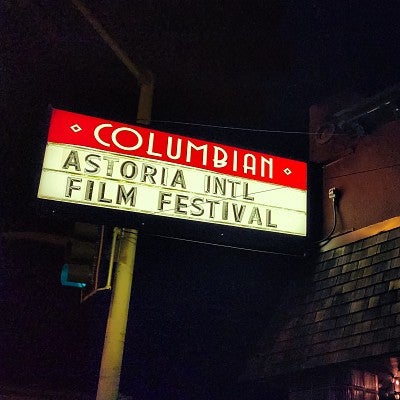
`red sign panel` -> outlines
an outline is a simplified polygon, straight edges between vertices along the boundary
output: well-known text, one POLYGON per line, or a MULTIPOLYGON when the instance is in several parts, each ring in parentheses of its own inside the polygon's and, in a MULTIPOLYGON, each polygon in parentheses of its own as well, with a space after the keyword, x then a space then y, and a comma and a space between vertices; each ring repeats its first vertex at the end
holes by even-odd
POLYGON ((306 163, 234 147, 159 131, 149 128, 130 125, 60 110, 53 110, 49 132, 48 142, 73 145, 127 155, 162 161, 201 169, 214 172, 302 190, 307 190, 307 170, 306 163))

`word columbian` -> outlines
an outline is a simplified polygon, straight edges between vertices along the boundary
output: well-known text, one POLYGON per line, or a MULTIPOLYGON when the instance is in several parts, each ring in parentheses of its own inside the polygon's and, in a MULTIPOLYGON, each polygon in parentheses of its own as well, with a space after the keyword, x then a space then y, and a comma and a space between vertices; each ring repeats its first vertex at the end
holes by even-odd
POLYGON ((194 163, 206 169, 210 168, 229 170, 244 176, 248 175, 271 179, 273 178, 273 161, 272 157, 266 157, 257 153, 245 152, 240 152, 236 149, 214 145, 206 143, 197 145, 190 139, 173 135, 161 136, 152 131, 147 131, 146 135, 133 128, 127 127, 119 127, 108 132, 108 139, 106 142, 99 133, 105 129, 113 129, 112 124, 100 124, 94 130, 94 136, 97 142, 107 148, 111 148, 111 143, 119 149, 129 153, 136 154, 136 152, 144 153, 149 157, 185 165, 191 165, 194 163))

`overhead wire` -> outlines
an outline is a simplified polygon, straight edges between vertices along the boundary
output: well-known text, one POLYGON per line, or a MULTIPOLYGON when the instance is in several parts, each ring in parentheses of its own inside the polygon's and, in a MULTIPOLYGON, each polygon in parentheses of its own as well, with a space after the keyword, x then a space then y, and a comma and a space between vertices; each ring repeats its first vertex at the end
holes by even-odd
MULTIPOLYGON (((232 126, 220 125, 200 123, 182 121, 160 120, 154 120, 154 119, 150 122, 155 123, 177 125, 192 126, 199 127, 219 129, 226 129, 238 131, 260 132, 261 133, 277 133, 294 134, 298 134, 305 135, 310 133, 303 131, 295 131, 273 130, 253 128, 238 127, 232 126)), ((136 121, 140 123, 140 120, 136 121)))
MULTIPOLYGON (((190 126, 204 127, 208 128, 227 129, 231 130, 252 132, 269 133, 281 133, 295 135, 321 135, 322 132, 313 132, 291 131, 275 130, 259 129, 225 126, 178 121, 154 120, 151 121, 155 123, 176 124, 190 126)), ((297 257, 301 257, 305 256, 294 254, 280 253, 262 250, 239 247, 220 244, 175 237, 151 234, 145 234, 148 236, 158 237, 170 239, 216 246, 263 253, 276 254, 297 257)), ((334 198, 332 202, 333 212, 333 217, 334 219, 332 229, 326 237, 316 242, 317 243, 322 243, 327 242, 331 239, 332 235, 336 228, 337 222, 337 217, 336 202, 334 198)), ((393 164, 391 165, 358 171, 346 174, 330 177, 332 179, 380 170, 390 168, 398 167, 400 164, 393 164)), ((285 188, 274 188, 252 193, 248 193, 248 195, 265 192, 273 190, 283 189, 285 188)), ((174 210, 172 209, 168 209, 152 213, 155 214, 159 214, 174 210)), ((338 136, 343 135, 342 133, 331 133, 329 134, 338 136)), ((204 202, 198 204, 206 204, 204 202)))
MULTIPOLYGON (((247 132, 294 135, 320 135, 324 132, 289 131, 287 130, 277 130, 254 128, 237 127, 233 126, 198 123, 185 121, 159 120, 154 120, 153 118, 152 123, 189 126, 219 129, 247 132)), ((196 243, 240 250, 278 255, 282 255, 294 257, 304 257, 304 255, 277 252, 264 250, 254 249, 237 246, 233 246, 190 239, 164 235, 160 235, 147 233, 143 233, 143 235, 162 238, 196 243)), ((331 179, 354 175, 369 172, 400 166, 400 164, 394 164, 392 165, 354 172, 337 176, 331 177, 331 179)), ((286 189, 279 187, 247 194, 250 195, 276 190, 286 189)), ((333 202, 334 212, 334 218, 333 231, 336 226, 336 217, 335 202, 333 202)), ((172 209, 153 212, 153 214, 162 214, 174 210, 172 209)), ((343 136, 343 133, 338 133, 330 132, 329 136, 343 136)), ((325 238, 316 243, 320 243, 330 239, 325 238)), ((207 204, 205 202, 198 204, 207 204)), ((140 119, 136 122, 140 123, 140 119)), ((332 233, 327 236, 329 238, 332 233)), ((238 198, 245 196, 241 195, 238 198)))
MULTIPOLYGON (((306 254, 302 254, 286 253, 268 250, 255 249, 244 247, 223 244, 203 241, 173 236, 156 234, 144 232, 139 235, 143 236, 159 238, 180 241, 193 243, 212 246, 217 247, 227 248, 237 250, 253 252, 282 256, 287 256, 297 258, 302 258, 306 257, 306 254)), ((127 239, 128 243, 135 243, 134 241, 127 239)))
POLYGON ((396 163, 398 164, 394 164, 386 166, 378 167, 370 169, 363 170, 349 173, 335 176, 329 177, 329 179, 334 179, 344 177, 351 176, 364 173, 378 171, 384 169, 392 168, 396 167, 400 167, 400 163, 396 163))
MULTIPOLYGON (((302 135, 320 135, 322 132, 313 132, 291 131, 259 129, 215 125, 178 121, 153 120, 152 122, 157 123, 180 124, 180 125, 195 126, 211 128, 225 129, 254 132, 281 133, 295 135, 293 134, 302 135)), ((191 239, 165 235, 160 235, 148 233, 141 233, 143 235, 187 242, 197 243, 201 244, 247 251, 277 255, 283 255, 293 257, 304 257, 304 253, 303 255, 289 253, 285 253, 263 250, 247 248, 246 247, 234 246, 191 239)), ((332 177, 329 177, 332 179, 364 173, 371 172, 383 169, 391 168, 400 166, 400 164, 392 164, 392 165, 359 171, 332 177)), ((337 219, 336 210, 336 202, 332 201, 334 220, 332 230, 325 238, 317 241, 316 243, 322 243, 330 240, 333 233, 336 228, 337 219)), ((251 195, 276 190, 280 190, 285 189, 284 186, 246 194, 251 195)), ((172 207, 171 209, 161 210, 153 212, 152 214, 162 214, 174 210, 172 207)), ((344 135, 340 133, 337 134, 333 133, 330 135, 344 135)), ((243 197, 245 195, 239 195, 237 198, 243 197)), ((206 204, 205 202, 198 204, 206 204)))
MULTIPOLYGON (((226 125, 222 125, 201 123, 186 121, 160 120, 152 119, 152 123, 189 126, 198 127, 219 129, 250 132, 265 133, 285 134, 290 135, 304 135, 308 136, 313 135, 320 135, 324 133, 323 131, 310 132, 308 131, 301 131, 279 130, 267 129, 257 128, 239 127, 226 125)), ((344 134, 342 131, 337 133, 333 132, 329 132, 329 136, 343 136, 344 134)), ((135 121, 140 124, 140 120, 135 121)))

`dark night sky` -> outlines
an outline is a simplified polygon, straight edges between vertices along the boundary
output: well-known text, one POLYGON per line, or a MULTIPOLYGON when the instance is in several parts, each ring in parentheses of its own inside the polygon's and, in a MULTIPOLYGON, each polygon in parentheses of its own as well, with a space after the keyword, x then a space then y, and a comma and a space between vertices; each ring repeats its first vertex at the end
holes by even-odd
MULTIPOLYGON (((86 2, 106 28, 135 61, 153 71, 156 81, 153 120, 278 130, 306 131, 310 105, 336 93, 353 90, 367 97, 398 82, 399 54, 399 8, 396 1, 220 1, 93 1, 86 2)), ((139 239, 131 310, 121 386, 123 391, 140 399, 215 399, 232 398, 238 376, 245 367, 246 355, 265 330, 284 292, 304 266, 297 258, 242 251, 158 238, 143 234, 139 239)), ((1 229, 5 230, 37 228, 40 211, 45 213, 43 229, 59 231, 81 217, 90 218, 92 211, 39 204, 35 197, 45 141, 49 105, 85 114, 134 123, 138 90, 134 79, 68 1, 23 0, 2 2, 0 6, 1 68, 0 110, 3 143, 1 147, 2 183, 1 229), (48 210, 57 210, 49 219, 48 210)), ((3 328, 2 340, 13 352, 5 351, 1 377, 10 381, 45 382, 60 386, 95 388, 108 301, 107 295, 97 297, 81 307, 76 292, 58 286, 58 264, 62 258, 62 249, 19 242, 3 246, 1 271, 3 328)), ((307 159, 307 135, 271 134, 154 122, 157 128, 247 147, 303 160, 307 159)), ((263 238, 256 235, 247 239, 268 251, 277 245, 277 238, 263 238)), ((106 223, 132 224, 132 220, 125 216, 103 215, 106 223)), ((200 225, 197 229, 209 238, 219 232, 200 225)))

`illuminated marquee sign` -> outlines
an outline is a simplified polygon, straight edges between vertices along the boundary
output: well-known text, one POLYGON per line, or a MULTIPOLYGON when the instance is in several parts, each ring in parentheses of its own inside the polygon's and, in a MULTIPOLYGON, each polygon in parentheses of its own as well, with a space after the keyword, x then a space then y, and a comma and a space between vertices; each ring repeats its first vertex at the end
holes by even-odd
POLYGON ((110 208, 169 217, 305 236, 306 232, 306 196, 307 172, 306 163, 159 131, 148 128, 123 124, 60 110, 53 109, 38 194, 39 198, 110 208))

